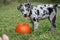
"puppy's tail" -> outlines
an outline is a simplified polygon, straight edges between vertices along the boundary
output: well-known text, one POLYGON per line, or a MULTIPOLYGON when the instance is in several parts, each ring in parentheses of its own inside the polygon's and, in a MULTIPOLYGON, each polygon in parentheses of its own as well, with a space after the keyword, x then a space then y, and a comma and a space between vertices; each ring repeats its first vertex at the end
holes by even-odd
POLYGON ((56 8, 56 7, 60 8, 60 5, 58 4, 56 4, 52 7, 56 8))
POLYGON ((59 4, 57 4, 53 5, 54 8, 59 6, 57 5, 59 4))

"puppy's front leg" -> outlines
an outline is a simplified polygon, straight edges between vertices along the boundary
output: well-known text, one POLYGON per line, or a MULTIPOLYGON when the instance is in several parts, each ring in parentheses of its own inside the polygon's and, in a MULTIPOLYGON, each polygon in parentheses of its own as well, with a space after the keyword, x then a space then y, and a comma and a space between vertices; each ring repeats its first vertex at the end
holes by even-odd
POLYGON ((34 23, 34 32, 37 31, 38 26, 38 22, 36 21, 32 22, 34 23))
POLYGON ((36 32, 38 27, 38 19, 35 17, 33 17, 32 20, 34 28, 34 32, 36 32))

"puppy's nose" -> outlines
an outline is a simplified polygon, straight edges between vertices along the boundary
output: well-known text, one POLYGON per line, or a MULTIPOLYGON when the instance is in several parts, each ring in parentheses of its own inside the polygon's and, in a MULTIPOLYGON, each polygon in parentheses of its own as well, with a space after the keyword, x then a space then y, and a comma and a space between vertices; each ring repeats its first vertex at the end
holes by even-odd
POLYGON ((27 17, 26 13, 25 15, 24 13, 24 17, 27 17))

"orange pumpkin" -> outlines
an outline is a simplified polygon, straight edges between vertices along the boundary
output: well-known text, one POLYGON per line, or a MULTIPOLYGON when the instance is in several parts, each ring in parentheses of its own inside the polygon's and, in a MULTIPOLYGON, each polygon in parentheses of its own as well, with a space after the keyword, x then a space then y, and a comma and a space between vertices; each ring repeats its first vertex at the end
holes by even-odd
POLYGON ((30 32, 30 26, 28 24, 24 23, 25 24, 18 24, 16 27, 16 32, 20 34, 20 33, 29 34, 30 32))

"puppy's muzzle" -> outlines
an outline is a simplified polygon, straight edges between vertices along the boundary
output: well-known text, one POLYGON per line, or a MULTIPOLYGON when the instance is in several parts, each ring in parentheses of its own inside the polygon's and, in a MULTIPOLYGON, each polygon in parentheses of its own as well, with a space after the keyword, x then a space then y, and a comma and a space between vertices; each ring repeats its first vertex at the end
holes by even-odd
POLYGON ((25 19, 27 16, 27 14, 24 14, 25 19))

